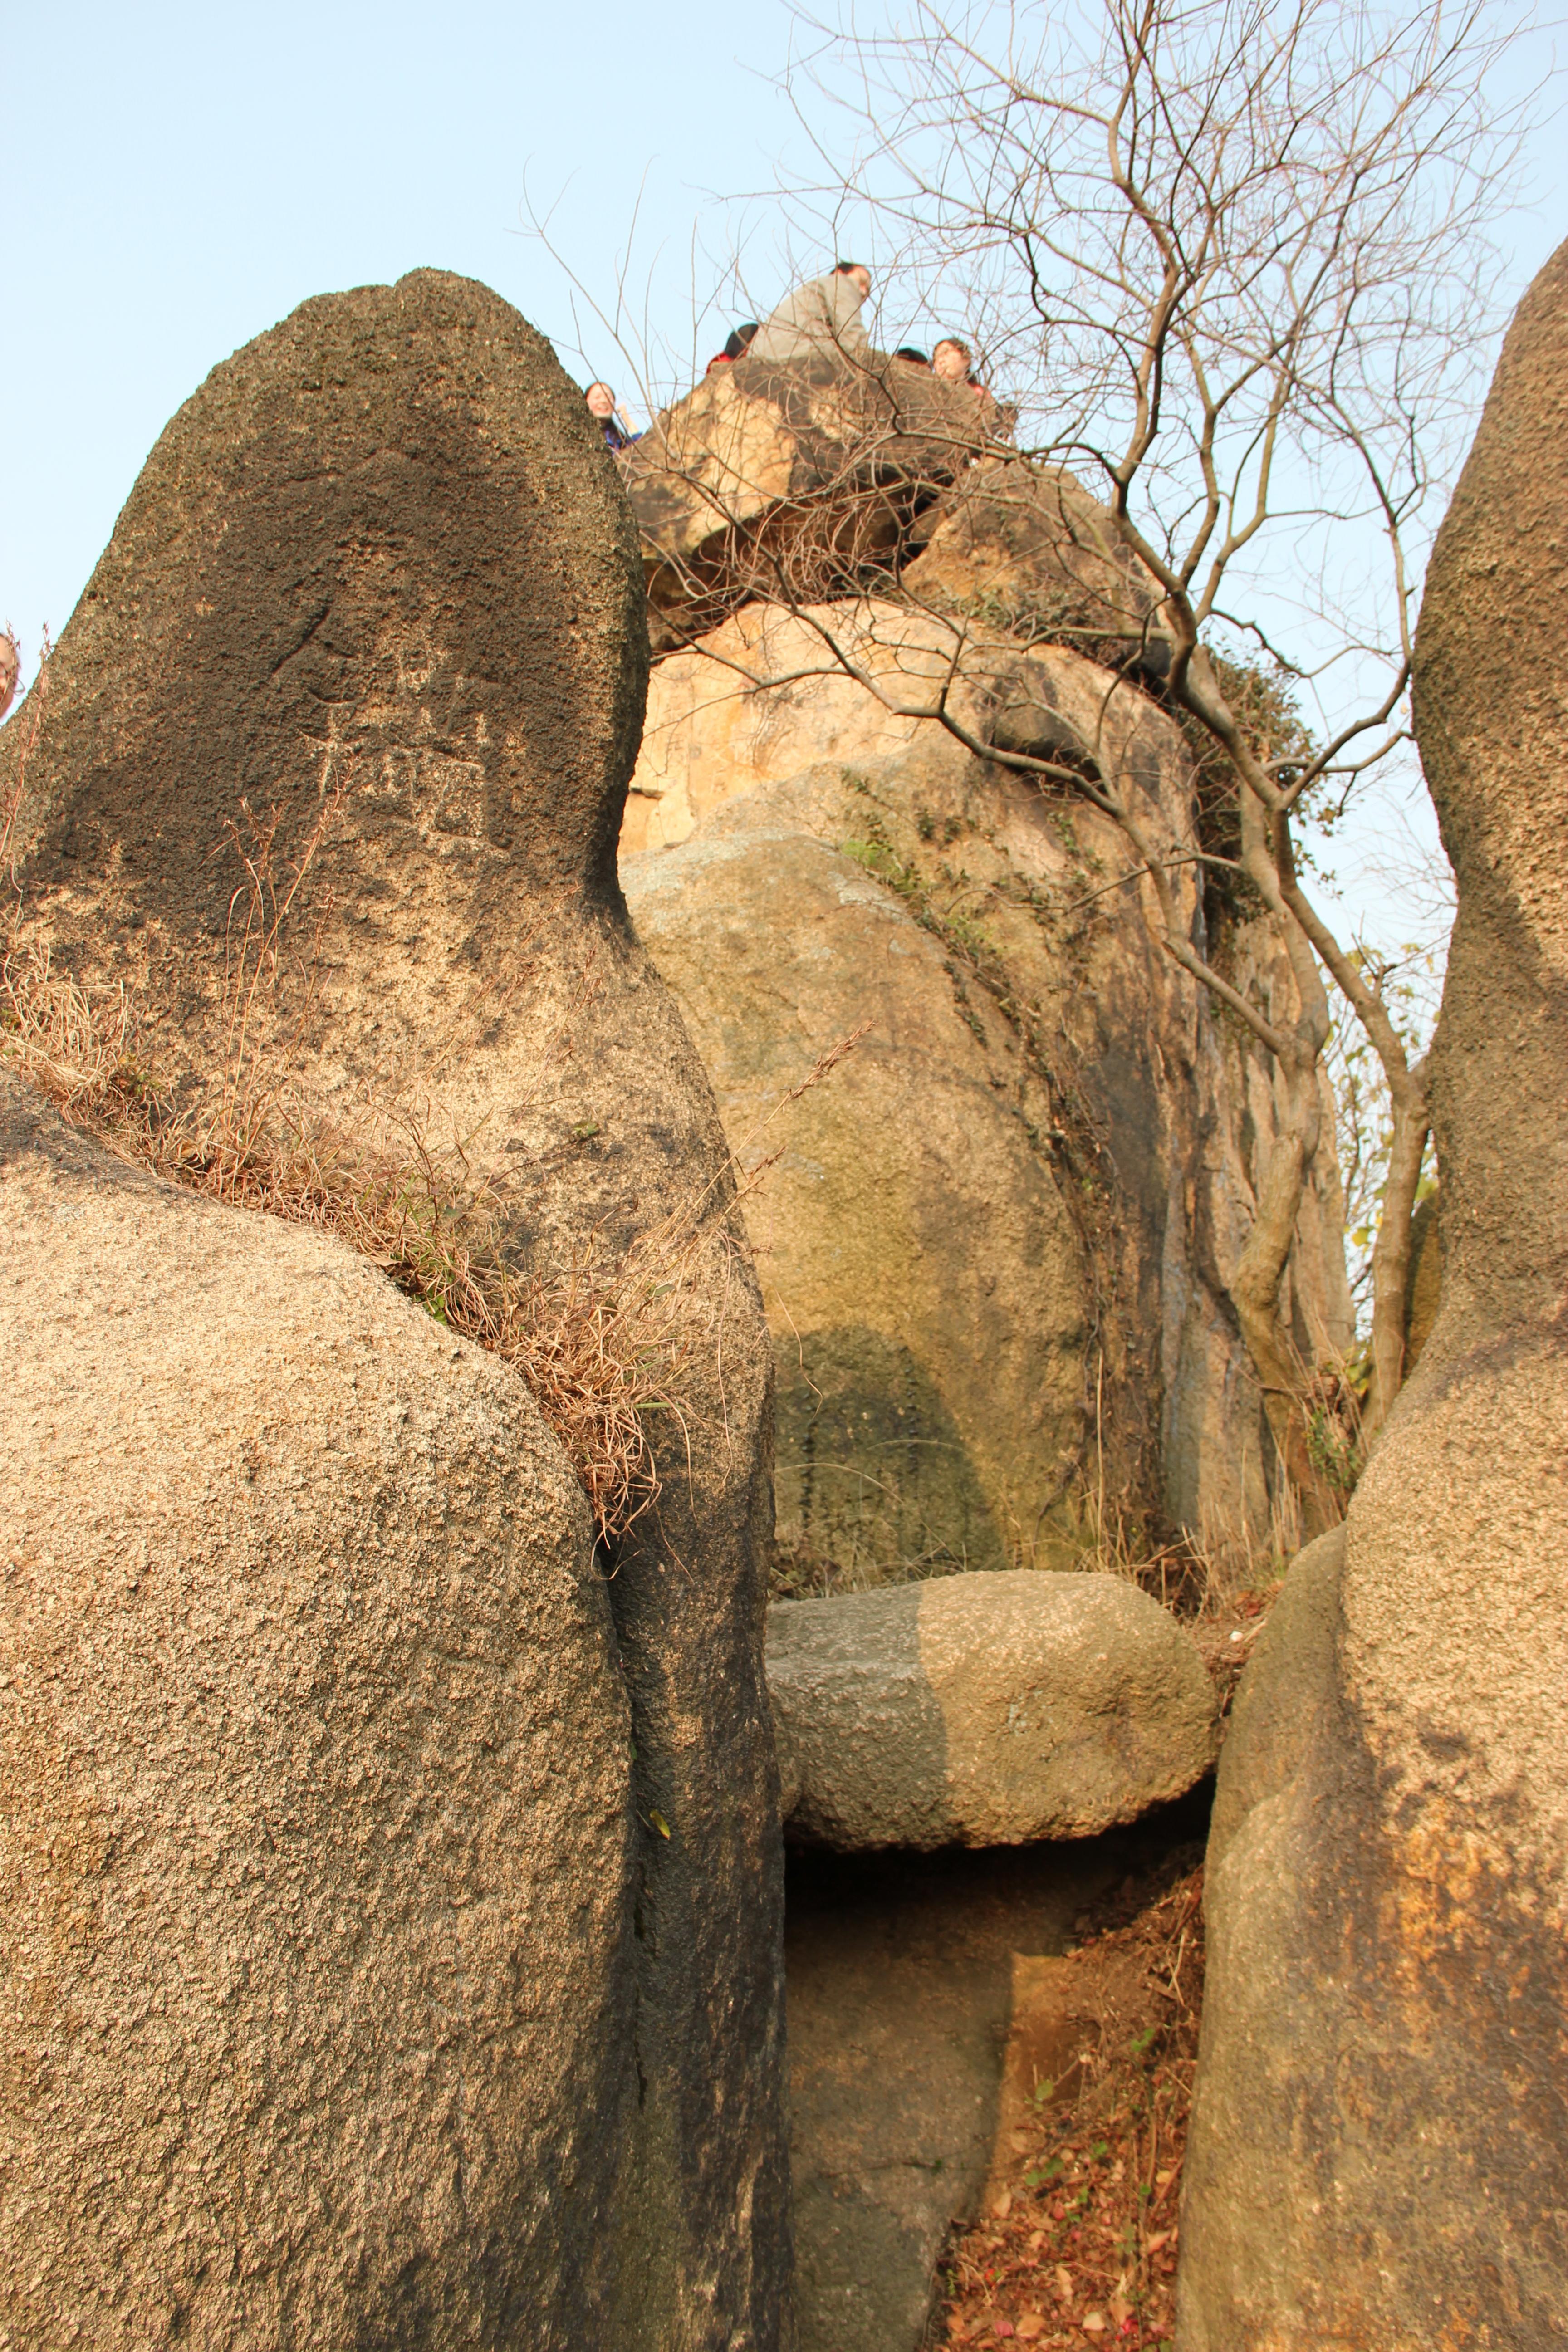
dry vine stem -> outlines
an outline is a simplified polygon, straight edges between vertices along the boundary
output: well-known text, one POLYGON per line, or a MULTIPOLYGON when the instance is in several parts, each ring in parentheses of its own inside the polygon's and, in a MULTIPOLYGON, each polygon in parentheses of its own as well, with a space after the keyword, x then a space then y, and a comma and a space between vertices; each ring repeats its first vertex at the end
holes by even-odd
MULTIPOLYGON (((914 609, 946 634, 946 657, 915 692, 865 655, 874 608, 859 604, 840 627, 800 595, 790 562, 759 553, 744 585, 815 631, 822 658, 777 675, 731 664, 752 690, 847 674, 893 715, 937 723, 977 755, 1087 798, 1120 829, 1148 916, 1169 955, 1236 1018, 1279 1071, 1282 1121, 1258 1184, 1254 1222, 1229 1286, 1281 1454, 1312 1519, 1337 1517, 1342 1501, 1312 1457, 1308 1403, 1281 1311, 1281 1282, 1325 1122, 1321 1070, 1334 985, 1365 1030, 1389 1087, 1393 1139, 1376 1249, 1366 1441, 1379 1429, 1403 1378, 1403 1307, 1412 1221, 1429 1130, 1426 1069, 1407 1054, 1377 960, 1340 940, 1303 881, 1295 834, 1303 819, 1329 817, 1406 747, 1413 602, 1444 469, 1458 455, 1481 393, 1501 270, 1486 232, 1508 202, 1522 117, 1490 103, 1490 74, 1507 44, 1475 8, 1432 0, 1399 12, 1342 9, 1335 0, 1111 0, 1065 17, 1031 7, 981 4, 952 14, 914 0, 908 22, 883 37, 802 18, 822 43, 792 85, 827 173, 792 201, 823 242, 849 197, 880 231, 883 268, 910 310, 964 324, 995 379, 1022 394, 1019 441, 1030 482, 1084 480, 1099 500, 1129 586, 1122 612, 1101 614, 1110 701, 1152 690, 1185 725, 1228 803, 1223 844, 1199 851, 1151 835, 1126 776, 1002 749, 976 723, 973 687, 987 656, 974 616, 931 601, 914 609), (1171 877, 1191 862, 1236 876, 1278 919, 1296 986, 1296 1014, 1281 1021, 1232 982, 1181 907, 1171 877), (1235 689, 1237 649, 1249 644, 1277 689, 1249 709, 1235 689), (1309 693, 1321 719, 1310 738, 1291 705, 1309 693)), ((1037 633, 1092 652, 1092 628, 1068 624, 1037 633)))

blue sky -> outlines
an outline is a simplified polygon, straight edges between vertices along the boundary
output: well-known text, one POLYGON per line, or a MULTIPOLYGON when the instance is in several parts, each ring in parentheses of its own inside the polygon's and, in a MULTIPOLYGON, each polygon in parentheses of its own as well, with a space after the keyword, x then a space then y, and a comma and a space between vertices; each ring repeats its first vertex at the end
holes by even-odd
MULTIPOLYGON (((0 163, 8 350, 0 384, 5 491, 0 505, 0 606, 32 656, 41 622, 58 633, 163 424, 216 362, 310 295, 435 264, 479 277, 519 305, 578 369, 569 292, 559 271, 523 230, 524 194, 554 209, 554 231, 584 281, 609 292, 639 197, 638 284, 657 267, 672 331, 690 341, 691 229, 712 199, 765 183, 792 124, 773 81, 786 54, 790 20, 774 0, 683 0, 667 9, 450 0, 439 10, 346 0, 270 5, 108 5, 56 0, 44 9, 8 11, 3 55, 7 102, 0 163)), ((610 339, 595 337, 587 357, 594 372, 615 365, 610 339)))
MULTIPOLYGON (((575 313, 569 275, 613 308, 618 257, 632 241, 630 342, 650 331, 669 377, 700 366, 732 319, 764 304, 787 269, 776 207, 734 201, 770 185, 778 163, 801 159, 800 135, 779 84, 793 23, 784 0, 677 0, 662 7, 450 0, 437 12, 391 0, 282 0, 259 7, 54 0, 47 8, 9 11, 5 32, 5 128, 0 144, 0 220, 5 236, 6 363, 0 371, 0 617, 16 625, 30 666, 42 624, 62 628, 156 434, 214 363, 310 295, 434 263, 480 277, 525 310, 583 380, 603 372, 631 391, 611 336, 575 313), (526 230, 529 203, 550 210, 567 275, 526 230), (744 297, 721 266, 738 233, 748 264, 744 297)), ((1568 226, 1561 129, 1535 142, 1535 207, 1517 221, 1514 278, 1520 288, 1568 226)), ((892 0, 865 0, 862 23, 893 13, 892 0)), ((1408 814, 1428 840, 1431 818, 1418 798, 1408 814)))

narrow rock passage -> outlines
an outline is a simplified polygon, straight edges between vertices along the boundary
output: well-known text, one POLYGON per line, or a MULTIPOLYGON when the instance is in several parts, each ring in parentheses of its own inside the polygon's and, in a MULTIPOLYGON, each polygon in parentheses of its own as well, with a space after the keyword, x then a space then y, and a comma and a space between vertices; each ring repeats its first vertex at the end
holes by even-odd
POLYGON ((936 2264, 952 2223, 973 2215, 991 2162, 1016 1953, 1052 1957, 1068 1948, 1075 1917, 1121 1880, 1147 1869, 1166 1849, 1204 1834, 1209 1797, 1209 1786, 1103 1837, 1021 1848, 839 1857, 799 1851, 789 1857, 786 1939, 791 2120, 801 2352, 917 2352, 926 2337, 936 2264))

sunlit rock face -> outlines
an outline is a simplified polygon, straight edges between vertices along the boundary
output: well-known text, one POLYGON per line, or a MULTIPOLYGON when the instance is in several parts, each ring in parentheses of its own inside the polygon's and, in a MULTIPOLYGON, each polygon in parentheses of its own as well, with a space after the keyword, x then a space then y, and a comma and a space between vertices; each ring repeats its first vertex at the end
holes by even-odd
POLYGON ((1560 692, 1568 486, 1568 246, 1541 273, 1521 306, 1429 572, 1417 643, 1416 734, 1458 887, 1458 912, 1433 1061, 1445 1256, 1438 1317, 1339 1537, 1302 1556, 1246 1678, 1223 1764, 1206 1896, 1212 1932, 1204 2036, 1183 2217, 1180 2339, 1186 2352, 1542 2345, 1568 2334, 1568 2165, 1563 2108, 1568 1860, 1567 1356, 1563 1313, 1568 1271, 1568 812, 1560 785, 1568 743, 1560 692))
MULTIPOLYGON (((1201 928, 1189 763, 1179 730, 1135 685, 1068 648, 979 633, 951 698, 963 735, 919 715, 951 667, 952 630, 941 616, 885 597, 786 611, 754 604, 656 668, 622 835, 622 877, 639 932, 679 999, 742 1165, 774 1160, 746 1208, 776 1353, 778 1536, 788 1557, 856 1582, 959 1568, 1069 1564, 1103 1516, 1129 1534, 1173 1522, 1219 1541, 1269 1543, 1273 1451, 1224 1285, 1250 1224, 1253 1180, 1276 1118, 1270 1074, 1155 942, 1121 837, 1071 786, 1090 762, 1129 779, 1145 827, 1185 859, 1172 870, 1185 920, 1201 928), (1047 789, 984 756, 1003 725, 1065 769, 1047 789), (786 1103, 820 1055, 853 1034, 859 1042, 824 1082, 786 1103)), ((1337 1181, 1326 1153, 1300 1217, 1287 1302, 1303 1358, 1315 1361, 1349 1336, 1337 1181)), ((1288 1018, 1295 1000, 1275 935, 1258 921, 1217 942, 1241 982, 1288 1018)))
POLYGON ((922 534, 921 520, 939 496, 988 445, 986 423, 973 391, 885 354, 868 352, 862 361, 825 354, 774 365, 749 358, 715 370, 660 416, 620 458, 640 534, 656 649, 688 643, 750 597, 779 595, 806 602, 853 583, 868 566, 892 571, 922 534))

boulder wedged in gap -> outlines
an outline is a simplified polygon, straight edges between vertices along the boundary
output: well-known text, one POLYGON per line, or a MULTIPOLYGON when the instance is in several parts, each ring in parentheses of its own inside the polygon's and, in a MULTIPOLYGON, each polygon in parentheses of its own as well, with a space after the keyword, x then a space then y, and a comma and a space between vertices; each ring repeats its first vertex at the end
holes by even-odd
POLYGON ((1129 1582, 1108 1575, 969 1572, 823 1600, 777 1602, 768 1615, 768 1675, 789 1833, 836 1850, 1002 1845, 1096 1834, 1188 1791, 1214 1764, 1217 1738, 1215 1691, 1194 1645, 1168 1612, 1129 1582))
MULTIPOLYGON (((606 1998, 629 2020, 614 2168, 585 2185, 570 2227, 605 2252, 594 2339, 607 2346, 774 2344, 788 2326, 788 2215, 782 2108, 782 1867, 761 1639, 768 1524, 768 1352, 710 1090, 670 997, 627 927, 614 857, 646 690, 646 610, 636 531, 613 461, 547 343, 488 289, 424 270, 397 283, 316 299, 216 370, 160 437, 55 656, 35 740, 26 705, 0 739, 0 795, 9 798, 30 740, 14 838, 23 901, 21 941, 85 994, 134 1008, 138 1046, 192 1150, 246 1154, 292 1177, 310 1158, 340 1192, 368 1167, 438 1237, 453 1188, 518 1280, 593 1301, 668 1292, 659 1361, 679 1368, 679 1411, 659 1423, 660 1507, 611 1538, 609 1596, 637 1756, 625 1823, 635 1854, 606 1998)), ((548 2326, 553 2286, 521 2273, 500 2330, 548 2326)), ((264 2231, 280 2294, 288 2290, 291 2214, 264 2231)), ((156 2164, 127 2158, 117 2196, 155 2196, 156 2164)), ((128 2102, 142 2095, 139 2044, 114 2042, 128 2102)), ((552 2016, 558 1990, 522 1974, 516 1999, 552 2016)), ((345 2292, 344 2336, 380 2325, 345 2292)), ((430 2060, 458 2098, 459 2077, 438 2042, 430 2060)), ((364 2264, 390 2261, 370 2221, 364 2264)), ((126 1917, 132 1943, 159 1923, 126 1917)))

